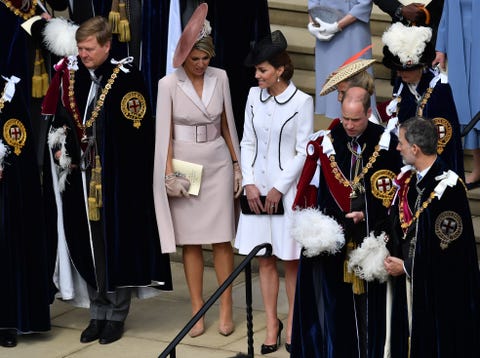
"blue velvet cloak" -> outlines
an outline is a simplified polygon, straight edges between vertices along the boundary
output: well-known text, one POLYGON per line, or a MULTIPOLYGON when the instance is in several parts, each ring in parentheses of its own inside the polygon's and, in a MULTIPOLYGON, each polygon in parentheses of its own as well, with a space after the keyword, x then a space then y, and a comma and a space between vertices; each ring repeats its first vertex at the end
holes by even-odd
MULTIPOLYGON (((107 273, 107 289, 111 291, 120 286, 149 286, 153 281, 164 282, 160 289, 172 289, 169 256, 161 253, 160 243, 153 205, 153 185, 154 123, 143 80, 140 73, 135 67, 128 65, 129 73, 120 72, 107 95, 101 115, 97 119, 96 126, 101 129, 98 141, 98 152, 101 158, 103 207, 101 211, 107 273), (142 104, 146 110, 139 128, 134 128, 132 120, 125 117, 121 108, 121 102, 125 95, 133 91, 141 93, 146 102, 142 104)), ((68 176, 66 188, 62 195, 64 221, 66 238, 71 258, 76 268, 88 284, 96 288, 95 275, 89 237, 89 229, 87 220, 81 174, 77 166, 68 176)), ((66 125, 69 129, 66 140, 67 151, 72 159, 72 164, 79 166, 80 156, 80 144, 76 129, 76 124, 59 101, 59 108, 52 124, 54 128, 66 125)), ((76 71, 74 89, 76 102, 81 114, 84 112, 91 81, 89 72, 78 58, 79 71, 76 71)), ((94 72, 98 76, 103 76, 101 82, 104 87, 114 68, 109 59, 94 72)))
MULTIPOLYGON (((444 118, 450 125, 452 130, 444 131, 445 126, 438 126, 439 132, 442 136, 448 133, 450 137, 443 149, 443 151, 440 155, 449 167, 464 179, 464 153, 461 138, 459 121, 450 85, 439 80, 435 86, 423 109, 423 117, 432 120, 436 118, 444 118)), ((398 118, 400 123, 416 115, 419 104, 413 95, 408 89, 408 85, 404 82, 402 91, 399 95, 401 99, 399 106, 398 118)), ((423 97, 426 93, 430 83, 434 76, 431 70, 427 69, 422 75, 421 79, 417 87, 417 92, 423 97)), ((393 93, 397 92, 399 87, 402 82, 399 76, 394 88, 393 93)), ((439 138, 439 141, 443 139, 439 138)))
MULTIPOLYGON (((312 358, 317 357, 340 358, 359 357, 359 342, 352 284, 344 282, 344 263, 347 253, 345 245, 340 252, 334 255, 323 254, 310 258, 301 255, 295 298, 292 334, 292 357, 312 358)), ((368 225, 364 223, 354 224, 351 219, 345 219, 345 213, 337 206, 325 181, 323 172, 320 176, 317 207, 325 213, 332 216, 344 227, 346 241, 352 239, 358 246, 371 230, 378 232, 388 229, 387 209, 380 200, 372 195, 371 179, 372 175, 382 169, 387 169, 396 174, 401 166, 401 158, 396 150, 397 138, 392 134, 389 150, 382 152, 366 175, 364 181, 366 192, 364 199, 364 206, 356 209, 365 211, 368 225)), ((386 323, 386 284, 377 281, 365 282, 366 291, 367 321, 368 357, 383 357, 386 323)), ((351 140, 347 135, 341 124, 333 128, 331 134, 336 154, 336 161, 343 173, 349 173, 351 164, 351 154, 347 147, 347 142, 351 140)), ((367 143, 363 153, 364 165, 373 152, 383 131, 383 127, 369 122, 367 128, 359 138, 360 145, 367 143)))
MULTIPOLYGON (((50 315, 49 306, 53 299, 51 272, 55 260, 50 251, 52 237, 47 235, 44 218, 44 211, 40 180, 31 125, 21 86, 23 79, 16 86, 16 92, 11 102, 6 102, 0 114, 0 139, 9 146, 10 152, 4 159, 3 178, 0 179, 0 280, 2 284, 2 293, 0 297, 0 328, 14 328, 21 332, 31 332, 48 331, 50 327, 50 315), (24 145, 19 145, 19 153, 15 153, 13 144, 9 144, 9 140, 15 130, 25 139, 24 145), (10 125, 12 119, 18 120, 20 124, 10 125)), ((5 81, 2 80, 0 86, 3 91, 5 81)), ((2 72, 6 77, 12 75, 2 72)))
MULTIPOLYGON (((410 275, 413 288, 412 311, 411 358, 438 357, 460 357, 471 358, 480 356, 480 277, 474 233, 468 199, 463 183, 457 181, 456 185, 447 187, 440 200, 436 197, 419 216, 417 228, 414 222, 405 240, 402 239, 397 243, 403 247, 397 252, 402 252, 407 270, 411 267, 410 275), (411 240, 417 230, 414 255, 409 254, 411 240), (446 247, 442 248, 440 238, 451 240, 446 247)), ((392 320, 392 358, 408 358, 408 326, 405 282, 406 274, 397 278, 394 293, 392 320)), ((423 191, 421 202, 423 203, 439 182, 436 177, 449 169, 440 157, 435 162, 423 179, 417 183, 414 174, 409 185, 408 201, 411 211, 415 213, 414 207, 417 196, 416 184, 423 191)))

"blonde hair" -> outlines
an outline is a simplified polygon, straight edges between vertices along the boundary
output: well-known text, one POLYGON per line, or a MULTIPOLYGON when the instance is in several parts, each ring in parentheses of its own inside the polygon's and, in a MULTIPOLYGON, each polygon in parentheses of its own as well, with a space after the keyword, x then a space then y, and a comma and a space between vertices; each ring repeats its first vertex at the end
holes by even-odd
POLYGON ((98 15, 87 20, 80 25, 76 32, 75 37, 77 43, 85 40, 91 36, 95 36, 98 43, 103 46, 108 42, 112 41, 112 36, 111 27, 107 19, 98 15))
POLYGON ((195 43, 192 49, 196 49, 204 52, 207 53, 210 58, 214 57, 215 55, 215 51, 212 37, 208 35, 203 37, 195 43))

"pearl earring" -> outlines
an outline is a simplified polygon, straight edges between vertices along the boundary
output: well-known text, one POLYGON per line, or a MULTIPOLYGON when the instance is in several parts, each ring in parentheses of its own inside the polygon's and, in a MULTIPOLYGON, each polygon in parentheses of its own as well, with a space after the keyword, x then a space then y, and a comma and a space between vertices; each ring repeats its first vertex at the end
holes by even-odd
POLYGON ((280 77, 277 77, 277 82, 280 82, 280 77))

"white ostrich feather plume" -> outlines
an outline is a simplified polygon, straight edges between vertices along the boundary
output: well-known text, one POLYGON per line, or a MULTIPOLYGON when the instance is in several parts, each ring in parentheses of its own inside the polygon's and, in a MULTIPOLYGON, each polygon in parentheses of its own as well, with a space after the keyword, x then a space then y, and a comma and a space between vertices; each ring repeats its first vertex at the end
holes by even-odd
POLYGON ((0 141, 0 170, 3 169, 3 165, 4 159, 7 155, 9 152, 9 147, 5 144, 3 142, 1 138, 0 141))
POLYGON ((43 31, 43 41, 47 49, 56 55, 62 57, 78 54, 77 43, 76 45, 75 34, 79 26, 63 18, 53 18, 49 20, 43 31))
POLYGON ((385 234, 383 231, 379 236, 375 236, 373 232, 363 240, 361 246, 351 251, 349 259, 348 268, 350 272, 354 272, 357 276, 367 281, 372 281, 376 279, 381 282, 385 282, 388 278, 388 274, 384 266, 384 260, 389 254, 389 253, 386 247, 385 234))
POLYGON ((343 246, 345 241, 343 229, 337 221, 316 209, 310 208, 298 210, 293 211, 292 218, 291 234, 294 239, 301 244, 304 249, 303 255, 309 257, 317 256, 322 253, 333 254, 337 253, 343 246))
POLYGON ((432 39, 432 29, 428 27, 418 26, 405 26, 400 21, 391 25, 389 29, 382 34, 382 41, 388 48, 392 54, 398 56, 402 64, 407 65, 415 65, 419 63, 427 43, 432 39))

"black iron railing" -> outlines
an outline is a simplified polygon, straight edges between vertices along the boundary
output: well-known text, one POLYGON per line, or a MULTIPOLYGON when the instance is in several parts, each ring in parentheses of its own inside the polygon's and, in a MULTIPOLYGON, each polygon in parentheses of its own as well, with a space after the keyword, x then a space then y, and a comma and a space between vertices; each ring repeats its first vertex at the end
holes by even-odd
POLYGON ((204 304, 201 308, 190 320, 159 356, 159 358, 166 358, 169 354, 171 358, 176 358, 176 347, 192 328, 219 298, 222 294, 232 283, 237 276, 243 271, 245 271, 246 308, 247 320, 247 340, 248 350, 247 357, 254 357, 253 338, 253 325, 252 302, 252 289, 251 262, 260 250, 265 249, 265 253, 264 256, 271 256, 272 250, 271 244, 265 243, 255 247, 235 269, 232 273, 212 295, 204 304))

